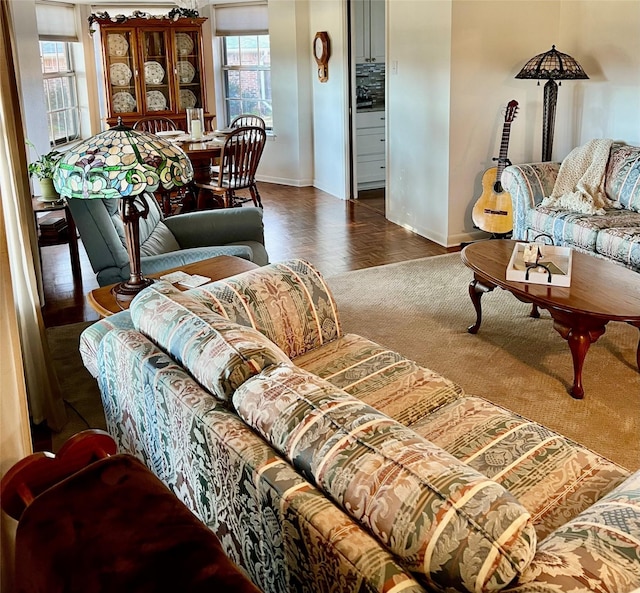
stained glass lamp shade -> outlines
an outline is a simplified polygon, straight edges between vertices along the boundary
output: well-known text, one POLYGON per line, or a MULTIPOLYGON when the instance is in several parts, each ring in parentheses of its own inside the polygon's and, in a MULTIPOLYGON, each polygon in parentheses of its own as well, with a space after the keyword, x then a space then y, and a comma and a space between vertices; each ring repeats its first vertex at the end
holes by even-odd
POLYGON ((140 263, 139 218, 146 218, 149 211, 146 199, 135 199, 140 195, 149 194, 161 188, 166 191, 189 184, 193 177, 193 169, 189 159, 182 149, 154 135, 130 129, 119 122, 117 126, 87 139, 65 154, 59 163, 53 178, 54 186, 62 197, 69 199, 121 199, 121 214, 125 229, 126 244, 130 262, 130 276, 128 281, 116 285, 113 290, 117 300, 121 302, 128 302, 143 288, 153 282, 142 275, 140 263))
POLYGON ((575 59, 567 54, 557 51, 554 44, 551 50, 535 56, 529 60, 514 78, 521 79, 530 79, 547 80, 544 89, 543 124, 542 155, 542 161, 550 161, 552 157, 553 136, 555 124, 555 114, 558 89, 558 85, 554 80, 573 80, 589 78, 580 65, 575 59))

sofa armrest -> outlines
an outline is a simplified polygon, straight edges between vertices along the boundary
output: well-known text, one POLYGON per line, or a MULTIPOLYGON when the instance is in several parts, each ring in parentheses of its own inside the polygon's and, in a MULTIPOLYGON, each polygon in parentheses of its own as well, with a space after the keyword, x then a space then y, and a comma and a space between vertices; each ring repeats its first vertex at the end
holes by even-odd
POLYGON ((550 195, 553 189, 560 165, 556 162, 545 162, 509 166, 505 168, 501 176, 501 183, 504 190, 511 194, 513 209, 513 238, 517 240, 526 240, 526 213, 540 203, 544 197, 550 195))
POLYGON ((233 208, 227 209, 201 211, 169 217, 164 220, 165 224, 174 235, 182 249, 211 245, 225 245, 233 243, 256 242, 264 245, 264 231, 262 210, 258 208, 233 208))
POLYGON ((528 593, 532 591, 598 591, 602 593, 631 592, 640 587, 640 540, 638 536, 640 527, 640 469, 615 489, 544 539, 539 545, 533 560, 525 570, 515 587, 507 589, 511 593, 528 593))

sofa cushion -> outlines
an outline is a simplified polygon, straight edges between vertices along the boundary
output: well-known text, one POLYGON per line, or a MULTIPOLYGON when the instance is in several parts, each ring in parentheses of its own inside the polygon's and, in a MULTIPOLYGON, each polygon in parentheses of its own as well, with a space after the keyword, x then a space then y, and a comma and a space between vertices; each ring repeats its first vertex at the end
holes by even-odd
POLYGON ((204 306, 236 323, 252 327, 265 335, 292 358, 322 346, 338 337, 341 333, 336 304, 329 288, 320 274, 311 264, 303 260, 295 259, 265 266, 191 290, 190 295, 204 306))
POLYGON ((599 455, 543 426, 478 397, 465 397, 447 404, 412 426, 415 431, 450 453, 461 461, 502 485, 530 511, 540 541, 552 531, 587 508, 627 478, 629 472, 599 455))
POLYGON ((239 415, 289 460, 305 476, 320 487, 351 516, 365 526, 428 586, 475 592, 500 590, 516 579, 532 558, 537 542, 529 513, 502 487, 402 425, 318 377, 295 367, 279 366, 267 370, 245 382, 234 394, 233 403, 239 415))
POLYGON ((295 365, 317 375, 404 425, 408 426, 440 406, 460 397, 465 393, 461 387, 431 370, 423 367, 397 353, 355 334, 346 334, 293 360, 295 365))
POLYGON ((640 226, 636 227, 618 227, 604 230, 598 233, 596 244, 596 252, 601 255, 612 260, 620 263, 636 271, 640 272, 640 226))
POLYGON ((605 178, 605 189, 608 197, 619 202, 626 209, 640 212, 640 147, 617 144, 614 144, 611 150, 605 178))
POLYGON ((235 389, 247 379, 270 365, 282 363, 291 364, 289 358, 274 344, 263 335, 252 328, 233 323, 212 312, 188 295, 163 280, 153 284, 136 296, 130 307, 131 318, 135 327, 168 353, 183 366, 204 387, 220 400, 227 401, 235 389))
POLYGON ((556 211, 539 206, 527 213, 528 240, 533 240, 536 234, 542 233, 552 237, 554 244, 575 247, 584 251, 595 252, 598 234, 603 230, 622 227, 633 228, 640 228, 640 214, 626 209, 607 209, 604 215, 595 215, 583 214, 567 211, 556 211))
POLYGON ((612 492, 555 531, 540 543, 532 563, 525 570, 518 584, 509 592, 557 591, 613 593, 636 592, 640 586, 640 511, 640 471, 638 471, 612 492))

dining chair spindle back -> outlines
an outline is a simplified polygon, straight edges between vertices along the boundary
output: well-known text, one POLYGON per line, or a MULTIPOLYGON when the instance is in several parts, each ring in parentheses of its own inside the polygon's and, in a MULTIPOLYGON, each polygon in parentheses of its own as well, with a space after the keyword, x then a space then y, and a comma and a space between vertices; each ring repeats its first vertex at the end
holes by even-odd
POLYGON ((266 130, 266 124, 263 118, 259 116, 251 114, 241 114, 232 120, 229 127, 232 129, 243 127, 259 127, 266 130))
POLYGON ((157 132, 174 131, 178 129, 174 121, 166 117, 152 116, 139 119, 133 125, 134 130, 156 134, 157 132))
POLYGON ((255 207, 263 207, 255 179, 256 172, 264 149, 266 138, 265 130, 256 126, 235 128, 226 138, 217 170, 209 183, 195 183, 201 195, 208 191, 221 197, 225 208, 241 205, 242 201, 236 195, 235 190, 248 189, 255 207))

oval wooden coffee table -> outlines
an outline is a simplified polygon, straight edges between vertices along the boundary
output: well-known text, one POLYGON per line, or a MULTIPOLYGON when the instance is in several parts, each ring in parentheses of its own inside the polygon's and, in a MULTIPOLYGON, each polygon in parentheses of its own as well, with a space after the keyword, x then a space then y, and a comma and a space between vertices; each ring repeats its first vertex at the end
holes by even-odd
MULTIPOLYGON (((626 322, 640 329, 640 274, 606 260, 574 251, 570 287, 562 287, 511 281, 506 280, 506 271, 516 240, 487 240, 468 245, 461 252, 462 261, 474 272, 474 277, 469 286, 469 292, 476 311, 476 322, 467 329, 472 334, 478 333, 482 319, 481 296, 498 286, 510 292, 519 300, 533 304, 532 316, 537 316, 537 306, 548 310, 553 320, 554 328, 569 344, 573 360, 574 380, 569 392, 574 398, 581 399, 584 395, 582 380, 582 370, 585 357, 589 348, 605 331, 607 323, 611 321, 626 322)), ((637 365, 640 370, 640 341, 636 356, 637 365)))

